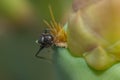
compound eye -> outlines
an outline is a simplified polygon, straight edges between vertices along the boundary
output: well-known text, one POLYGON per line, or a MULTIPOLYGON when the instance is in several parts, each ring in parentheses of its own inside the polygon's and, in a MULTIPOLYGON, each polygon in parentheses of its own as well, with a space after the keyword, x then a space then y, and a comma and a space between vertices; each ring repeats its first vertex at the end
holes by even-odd
POLYGON ((53 39, 54 38, 50 35, 46 38, 48 38, 48 40, 52 41, 53 39))
POLYGON ((44 43, 44 36, 41 36, 38 41, 39 44, 44 43))

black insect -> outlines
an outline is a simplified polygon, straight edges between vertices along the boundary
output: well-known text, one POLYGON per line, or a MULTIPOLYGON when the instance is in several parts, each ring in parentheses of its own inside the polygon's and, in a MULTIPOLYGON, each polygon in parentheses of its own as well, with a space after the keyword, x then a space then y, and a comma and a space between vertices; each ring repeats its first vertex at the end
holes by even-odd
POLYGON ((42 59, 47 59, 45 57, 39 56, 38 57, 39 52, 45 48, 52 47, 50 46, 54 45, 54 40, 53 42, 54 38, 53 36, 48 29, 46 29, 40 36, 39 41, 38 39, 38 44, 40 44, 40 48, 39 49, 35 55, 36 57, 42 59))
POLYGON ((38 39, 38 44, 40 44, 40 48, 36 54, 35 56, 38 58, 42 59, 46 59, 49 60, 47 58, 40 56, 38 56, 39 52, 45 48, 46 48, 50 47, 54 45, 58 47, 63 47, 67 48, 67 37, 66 33, 61 25, 62 24, 57 23, 54 17, 51 6, 49 6, 49 7, 51 18, 52 19, 49 24, 46 20, 43 20, 45 24, 49 27, 49 30, 47 29, 41 34, 39 40, 38 39))

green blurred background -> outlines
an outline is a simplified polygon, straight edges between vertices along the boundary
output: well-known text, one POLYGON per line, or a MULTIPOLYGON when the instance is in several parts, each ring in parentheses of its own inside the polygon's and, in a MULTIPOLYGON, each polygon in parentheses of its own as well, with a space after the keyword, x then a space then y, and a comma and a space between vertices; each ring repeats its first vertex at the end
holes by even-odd
MULTIPOLYGON (((57 21, 62 23, 63 24, 65 23, 68 18, 69 12, 71 8, 72 0, 0 0, 0 80, 57 80, 56 74, 54 69, 54 65, 53 64, 43 60, 36 59, 35 56, 34 56, 39 47, 35 42, 38 39, 41 32, 42 31, 46 28, 46 26, 43 22, 43 19, 46 19, 48 22, 50 19, 50 15, 48 7, 48 5, 51 5, 56 19, 57 21)), ((47 53, 51 53, 51 51, 47 51, 47 53)))

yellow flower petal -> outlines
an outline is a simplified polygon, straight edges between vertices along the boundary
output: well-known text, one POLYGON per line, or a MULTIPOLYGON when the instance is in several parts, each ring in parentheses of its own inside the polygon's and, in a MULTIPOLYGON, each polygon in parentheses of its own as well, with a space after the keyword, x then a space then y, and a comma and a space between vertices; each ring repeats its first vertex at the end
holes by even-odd
POLYGON ((100 1, 96 4, 94 4, 88 7, 85 11, 85 13, 84 13, 87 18, 85 20, 86 22, 89 26, 90 27, 98 34, 105 39, 111 44, 113 44, 117 41, 120 40, 120 8, 119 10, 120 6, 120 0, 102 0, 100 1))

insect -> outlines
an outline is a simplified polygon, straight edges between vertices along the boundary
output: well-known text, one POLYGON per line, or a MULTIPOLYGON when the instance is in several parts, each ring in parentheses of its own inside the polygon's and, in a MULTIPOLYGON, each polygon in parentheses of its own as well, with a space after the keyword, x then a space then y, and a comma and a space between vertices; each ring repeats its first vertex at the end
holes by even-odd
POLYGON ((40 51, 44 48, 46 48, 50 47, 54 44, 53 41, 54 40, 53 35, 50 34, 48 29, 46 29, 40 36, 39 40, 37 40, 37 43, 40 44, 40 47, 38 51, 35 56, 38 58, 43 59, 45 59, 45 57, 39 56, 38 55, 40 51))
POLYGON ((49 7, 51 18, 52 19, 49 24, 45 19, 44 22, 49 28, 50 29, 46 29, 40 36, 39 40, 37 40, 37 43, 40 44, 40 48, 39 49, 35 55, 37 58, 43 59, 47 59, 47 58, 40 56, 38 56, 39 53, 42 49, 47 48, 53 46, 63 47, 67 48, 67 37, 66 33, 62 27, 62 25, 61 24, 56 22, 53 14, 51 6, 49 6, 49 7))

